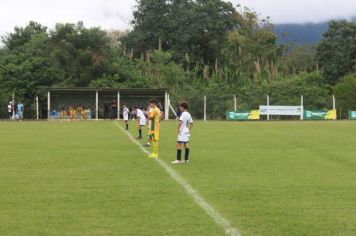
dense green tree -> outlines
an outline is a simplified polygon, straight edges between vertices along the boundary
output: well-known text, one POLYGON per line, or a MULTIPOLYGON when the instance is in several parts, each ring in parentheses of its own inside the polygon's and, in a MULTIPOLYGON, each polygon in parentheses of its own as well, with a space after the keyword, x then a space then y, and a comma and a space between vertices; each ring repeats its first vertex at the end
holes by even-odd
POLYGON ((191 64, 193 67, 196 63, 205 64, 214 64, 218 56, 224 41, 227 32, 236 26, 236 20, 234 16, 236 12, 232 4, 219 0, 200 0, 196 1, 188 0, 173 0, 169 1, 163 0, 138 0, 135 12, 134 10, 133 30, 123 42, 128 48, 132 48, 137 56, 144 54, 149 50, 160 49, 160 44, 163 50, 170 50, 174 52, 173 56, 176 62, 191 64))
POLYGON ((355 94, 356 88, 356 74, 352 74, 342 77, 339 82, 334 88, 334 92, 337 100, 338 106, 338 107, 342 112, 344 119, 346 116, 347 110, 356 110, 356 92, 355 94))
POLYGON ((329 30, 323 35, 323 39, 318 47, 318 59, 319 61, 325 76, 328 80, 330 84, 336 84, 339 78, 356 70, 356 24, 351 22, 345 21, 331 21, 329 25, 329 30))
POLYGON ((57 24, 54 30, 50 31, 51 42, 52 46, 52 55, 56 66, 62 70, 64 74, 64 84, 71 84, 74 86, 88 86, 89 83, 108 71, 108 60, 110 60, 112 47, 111 40, 108 36, 107 33, 99 28, 85 28, 81 22, 77 24, 57 24))
POLYGON ((318 69, 318 64, 316 56, 317 52, 317 46, 315 45, 300 45, 296 46, 292 46, 292 47, 285 50, 284 55, 280 58, 278 67, 285 73, 289 74, 293 74, 301 72, 310 72, 315 70, 318 69))
POLYGON ((47 29, 48 28, 36 22, 32 21, 30 21, 28 25, 25 27, 16 27, 14 28, 14 32, 4 36, 2 40, 5 45, 6 48, 10 50, 15 50, 19 48, 30 41, 31 41, 32 37, 38 34, 42 34, 46 33, 47 29))
POLYGON ((0 86, 1 90, 11 92, 16 92, 18 95, 32 98, 41 87, 50 85, 57 82, 60 76, 60 72, 52 66, 52 60, 49 55, 51 51, 50 44, 50 39, 45 29, 45 28, 34 22, 30 22, 30 24, 24 28, 16 28, 15 33, 10 35, 4 39, 5 48, 3 50, 3 55, 0 63, 2 68, 0 78, 0 86), (35 25, 37 30, 33 30, 35 25), (32 32, 31 36, 29 36, 30 32, 32 32))

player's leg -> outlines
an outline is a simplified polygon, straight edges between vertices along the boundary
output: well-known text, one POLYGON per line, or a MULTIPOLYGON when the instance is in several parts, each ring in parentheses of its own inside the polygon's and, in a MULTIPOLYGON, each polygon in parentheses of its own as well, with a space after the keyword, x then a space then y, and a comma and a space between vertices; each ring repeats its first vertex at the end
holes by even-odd
POLYGON ((188 143, 184 143, 185 153, 185 160, 183 161, 188 162, 189 160, 189 153, 190 155, 189 143, 187 142, 188 143))
POLYGON ((171 163, 173 164, 180 164, 181 162, 182 149, 181 148, 182 143, 178 141, 176 145, 176 149, 177 153, 176 160, 171 163))
POLYGON ((139 134, 138 139, 142 139, 142 125, 141 127, 139 124, 138 129, 139 134))
POLYGON ((127 130, 129 129, 128 120, 125 120, 126 131, 127 130))
POLYGON ((160 132, 156 131, 153 133, 152 140, 152 151, 150 155, 148 156, 151 158, 158 158, 158 154, 159 138, 159 133, 160 132))
POLYGON ((138 136, 136 139, 142 139, 142 127, 140 123, 140 120, 137 121, 138 136))
POLYGON ((152 143, 152 133, 151 135, 149 130, 148 132, 148 136, 147 143, 143 146, 147 147, 151 147, 152 143))

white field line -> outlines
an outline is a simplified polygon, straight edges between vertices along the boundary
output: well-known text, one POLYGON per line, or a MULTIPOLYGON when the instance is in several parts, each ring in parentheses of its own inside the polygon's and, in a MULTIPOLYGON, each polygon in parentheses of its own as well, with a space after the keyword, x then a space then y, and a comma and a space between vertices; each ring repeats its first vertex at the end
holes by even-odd
MULTIPOLYGON (((241 235, 238 229, 234 228, 226 218, 225 218, 212 206, 202 197, 199 194, 188 182, 165 162, 157 157, 156 161, 171 177, 173 179, 185 189, 186 191, 203 210, 214 220, 216 224, 222 227, 227 235, 232 236, 239 236, 241 235)), ((149 151, 140 144, 130 133, 126 131, 115 121, 115 125, 121 129, 125 133, 126 133, 130 140, 138 146, 145 154, 149 154, 149 151)))

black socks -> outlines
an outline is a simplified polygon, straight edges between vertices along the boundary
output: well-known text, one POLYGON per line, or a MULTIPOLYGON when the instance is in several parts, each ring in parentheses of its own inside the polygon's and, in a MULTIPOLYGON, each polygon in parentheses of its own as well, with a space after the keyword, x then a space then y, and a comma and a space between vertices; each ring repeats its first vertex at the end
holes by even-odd
POLYGON ((180 161, 181 159, 182 150, 181 149, 177 149, 177 160, 180 161))
POLYGON ((142 129, 139 129, 139 138, 142 138, 142 129))
POLYGON ((189 156, 190 150, 189 148, 187 149, 185 149, 185 161, 188 161, 189 160, 189 156))
MULTIPOLYGON (((177 149, 177 160, 180 161, 181 161, 182 150, 181 149, 177 149)), ((189 159, 189 157, 190 149, 188 148, 189 149, 185 149, 185 161, 188 161, 189 159)))
POLYGON ((126 124, 126 130, 128 130, 128 124, 126 124))

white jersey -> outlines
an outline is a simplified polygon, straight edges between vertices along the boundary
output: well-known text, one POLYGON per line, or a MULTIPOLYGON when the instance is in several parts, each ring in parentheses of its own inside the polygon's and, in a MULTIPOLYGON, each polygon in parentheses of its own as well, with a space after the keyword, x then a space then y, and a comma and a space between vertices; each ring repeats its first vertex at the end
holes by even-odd
POLYGON ((124 109, 123 107, 123 117, 124 121, 128 121, 129 119, 129 110, 126 106, 124 109))
POLYGON ((189 112, 183 112, 180 117, 180 120, 181 124, 179 130, 178 138, 178 142, 189 142, 190 134, 189 125, 193 123, 193 120, 189 112))
POLYGON ((12 111, 12 105, 10 103, 8 106, 8 113, 11 113, 12 111))
POLYGON ((137 109, 137 117, 139 120, 139 125, 144 126, 146 125, 146 117, 143 111, 139 109, 137 109))

